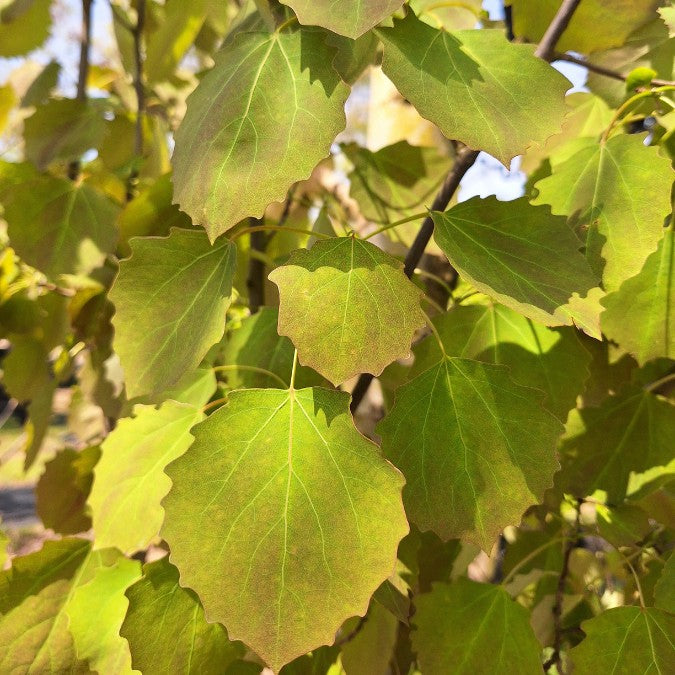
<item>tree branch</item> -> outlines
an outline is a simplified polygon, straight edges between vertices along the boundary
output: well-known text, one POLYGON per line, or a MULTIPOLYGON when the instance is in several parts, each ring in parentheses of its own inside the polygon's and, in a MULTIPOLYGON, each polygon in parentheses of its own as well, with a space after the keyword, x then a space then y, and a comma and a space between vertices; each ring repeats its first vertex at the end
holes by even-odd
MULTIPOLYGON (((453 166, 445 180, 431 207, 431 211, 444 211, 467 171, 477 159, 479 152, 465 147, 459 153, 453 166)), ((564 0, 556 15, 546 31, 541 41, 534 54, 549 62, 555 55, 554 51, 555 47, 581 0, 564 0)), ((424 221, 405 259, 404 266, 404 272, 410 278, 418 264, 433 233, 434 225, 432 218, 428 216, 424 221)), ((352 392, 350 410, 354 413, 367 392, 373 378, 372 374, 364 373, 359 378, 352 392)))
POLYGON ((556 45, 569 23, 581 0, 564 0, 558 11, 550 24, 535 51, 535 55, 549 62, 554 58, 554 50, 556 45))
POLYGON ((143 69, 142 42, 145 23, 146 7, 145 0, 137 0, 137 20, 131 31, 133 38, 134 60, 135 69, 133 83, 137 101, 137 113, 136 117, 134 147, 135 161, 127 182, 127 202, 133 198, 139 172, 137 163, 143 155, 143 125, 146 106, 145 101, 145 95, 143 69))
MULTIPOLYGON (((629 76, 618 72, 565 53, 555 53, 553 60, 559 60, 579 65, 592 72, 620 81, 626 81, 629 76)), ((675 85, 675 81, 671 81, 659 79, 654 79, 651 83, 655 86, 670 86, 675 85)))
POLYGON ((578 544, 580 529, 581 506, 584 499, 577 499, 577 509, 573 535, 566 543, 563 556, 563 562, 560 575, 559 575, 554 604, 552 611, 554 624, 554 637, 553 652, 551 657, 542 665, 546 673, 555 663, 557 671, 560 675, 564 673, 561 655, 561 649, 563 633, 562 626, 562 608, 565 592, 565 588, 569 571, 569 563, 572 551, 578 544))
MULTIPOLYGON (((91 35, 92 15, 91 10, 93 0, 82 0, 82 21, 80 47, 80 53, 76 100, 86 103, 86 90, 90 64, 89 59, 90 53, 91 35)), ((68 167, 68 177, 72 180, 76 180, 80 172, 80 160, 73 160, 68 167)))
MULTIPOLYGON (((247 281, 246 282, 249 298, 249 309, 252 314, 256 313, 264 303, 265 263, 261 260, 253 256, 249 256, 247 281)), ((249 236, 250 246, 251 251, 265 252, 268 241, 268 237, 266 231, 252 231, 249 236)), ((250 222, 252 226, 259 224, 263 224, 264 220, 251 218, 250 222)))

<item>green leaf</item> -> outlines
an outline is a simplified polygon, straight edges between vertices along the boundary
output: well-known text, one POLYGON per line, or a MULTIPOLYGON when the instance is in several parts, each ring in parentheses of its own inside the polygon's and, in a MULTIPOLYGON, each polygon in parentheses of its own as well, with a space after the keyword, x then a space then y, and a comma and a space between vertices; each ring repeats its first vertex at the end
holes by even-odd
POLYGON ((0 11, 0 57, 21 56, 40 46, 48 36, 51 24, 50 6, 51 0, 11 0, 2 3, 0 11))
POLYGON ((379 375, 386 366, 394 360, 408 355, 414 333, 425 321, 419 305, 421 292, 403 275, 401 263, 368 242, 350 236, 319 242, 309 250, 298 250, 293 253, 287 264, 274 270, 268 277, 279 287, 280 298, 279 319, 279 333, 288 336, 298 350, 299 360, 323 375, 335 385, 363 371, 379 375))
POLYGON ((553 214, 568 215, 573 222, 588 228, 587 255, 593 269, 602 274, 606 291, 616 290, 624 280, 638 274, 646 259, 656 248, 663 235, 663 221, 671 213, 670 192, 673 176, 669 160, 659 155, 658 147, 645 146, 641 136, 621 134, 612 137, 605 143, 591 139, 580 143, 581 148, 570 157, 553 166, 552 175, 537 182, 535 186, 539 193, 533 204, 550 204, 553 214))
POLYGON ((357 432, 348 409, 348 394, 316 388, 284 391, 274 389, 233 391, 227 404, 193 429, 195 440, 189 451, 166 469, 174 487, 162 503, 167 514, 162 532, 171 549, 171 557, 181 573, 181 585, 194 589, 204 605, 207 620, 224 623, 232 639, 242 639, 275 671, 294 658, 321 645, 332 643, 335 632, 346 618, 365 613, 371 595, 393 570, 397 545, 408 528, 401 502, 402 476, 382 458, 377 447, 357 432), (199 547, 194 546, 194 532, 201 532, 199 547))
POLYGON ((337 52, 333 61, 333 66, 344 81, 348 84, 353 85, 363 73, 367 67, 376 62, 379 48, 379 40, 373 32, 369 32, 354 40, 334 34, 329 35, 328 44, 337 47, 337 52))
POLYGON ((586 638, 570 652, 575 675, 596 675, 610 672, 614 675, 632 675, 651 672, 666 673, 672 669, 672 658, 675 647, 673 640, 675 633, 675 616, 659 609, 625 606, 610 609, 581 624, 582 629, 586 634, 586 638))
POLYGON ((626 79, 626 90, 629 92, 633 91, 641 87, 646 87, 650 85, 652 80, 657 77, 657 72, 651 68, 645 67, 636 67, 628 75, 626 79))
POLYGON ((324 32, 311 28, 292 32, 258 33, 240 33, 217 54, 214 68, 207 73, 189 99, 186 115, 176 135, 176 148, 173 156, 175 199, 194 222, 204 225, 212 241, 247 216, 261 216, 269 203, 282 200, 293 183, 308 177, 317 163, 329 153, 331 143, 346 123, 343 106, 350 91, 330 65, 336 52, 324 43, 324 32))
POLYGON ((87 274, 103 263, 107 254, 114 250, 117 239, 115 224, 120 208, 86 181, 78 185, 69 180, 39 174, 27 165, 20 165, 20 169, 12 165, 4 165, 0 170, 0 186, 11 245, 24 261, 50 277, 66 274, 87 274), (19 185, 10 186, 18 171, 26 172, 20 179, 19 185))
POLYGON ((571 412, 560 448, 562 470, 558 481, 564 491, 583 497, 590 495, 597 489, 606 490, 609 503, 617 503, 625 497, 631 472, 639 473, 655 467, 664 467, 665 473, 672 474, 675 470, 672 449, 675 445, 675 408, 664 399, 641 389, 630 387, 618 395, 609 397, 597 408, 585 408, 571 412))
POLYGON ((202 0, 193 0, 189 2, 170 2, 166 3, 158 26, 148 34, 144 67, 148 82, 154 83, 169 79, 174 73, 182 58, 193 43, 203 24, 206 17, 206 2, 202 0))
POLYGON ((235 265, 236 246, 224 237, 212 246, 203 232, 174 229, 168 238, 143 238, 132 240, 132 257, 120 263, 120 272, 110 292, 110 298, 117 308, 113 323, 115 330, 115 350, 119 354, 124 371, 127 393, 130 398, 145 394, 156 394, 176 384, 186 372, 196 369, 210 347, 223 336, 225 316, 229 304, 235 265))
POLYGON ((655 606, 666 611, 671 612, 675 604, 675 556, 671 553, 663 569, 661 576, 655 586, 654 590, 655 606))
POLYGON ((26 120, 24 125, 25 153, 27 158, 41 170, 46 169, 54 161, 71 161, 77 159, 88 150, 98 146, 105 134, 105 120, 102 107, 96 102, 84 102, 72 99, 51 99, 42 105, 26 120))
POLYGON ((59 452, 53 459, 46 463, 44 472, 40 478, 36 487, 36 509, 45 526, 61 534, 74 534, 88 530, 91 526, 91 518, 84 508, 93 480, 93 469, 100 456, 100 448, 93 446, 80 451, 67 448, 59 452))
POLYGON ((434 239, 460 274, 479 290, 527 317, 548 325, 568 325, 573 323, 575 311, 567 305, 574 295, 584 296, 598 284, 579 249, 581 243, 563 218, 553 216, 547 208, 535 208, 524 198, 502 203, 492 196, 486 199, 475 197, 453 207, 445 213, 432 212, 435 225, 434 239))
MULTIPOLYGON (((226 371, 227 383, 232 389, 247 388, 260 388, 279 387, 280 383, 265 373, 247 370, 246 366, 265 369, 273 373, 286 383, 290 383, 295 348, 289 339, 277 334, 278 312, 276 308, 262 307, 259 312, 244 319, 239 327, 232 332, 225 343, 222 359, 225 366, 243 366, 240 370, 235 369, 226 371)), ((300 366, 296 368, 295 384, 299 388, 319 386, 327 382, 311 369, 300 366)))
POLYGON ((52 90, 57 86, 61 66, 57 60, 51 60, 40 72, 27 89, 20 103, 21 107, 27 107, 36 106, 45 102, 48 98, 52 90))
MULTIPOLYGON (((603 0, 583 0, 573 14, 569 23, 556 45, 557 49, 562 52, 569 50, 585 53, 622 46, 633 30, 653 17, 655 3, 651 0, 614 0, 609 4, 603 0)), ((513 10, 513 28, 516 35, 532 42, 538 43, 560 7, 560 0, 509 0, 513 10)))
MULTIPOLYGON (((350 183, 350 195, 358 202, 362 215, 369 220, 386 222, 395 220, 418 213, 431 204, 440 184, 452 165, 452 159, 442 155, 434 148, 415 147, 404 140, 374 152, 353 143, 342 146, 343 151, 354 167, 349 175, 350 183)), ((414 225, 416 232, 420 226, 414 225)))
POLYGON ((19 605, 28 597, 55 582, 70 579, 88 556, 90 549, 90 542, 82 539, 68 538, 51 542, 47 540, 40 551, 13 559, 12 567, 0 573, 0 615, 6 615, 10 610, 19 605))
POLYGON ((9 120, 10 114, 16 103, 16 95, 14 89, 11 84, 0 86, 0 132, 3 132, 6 127, 9 120))
POLYGON ((541 648, 530 625, 529 611, 513 601, 502 587, 461 578, 452 584, 435 584, 431 592, 418 597, 416 603, 417 611, 413 618, 415 629, 412 635, 413 647, 417 653, 421 671, 426 675, 474 675, 478 673, 499 673, 516 672, 520 675, 539 675, 542 671, 540 656, 541 648))
POLYGON ((284 4, 290 6, 295 12, 301 24, 318 25, 344 36, 355 39, 385 19, 402 6, 404 0, 342 0, 337 4, 332 0, 280 0, 284 4))
MULTIPOLYGON (((389 665, 392 658, 397 636, 398 623, 397 618, 376 602, 371 602, 365 622, 361 628, 341 649, 341 662, 345 672, 349 675, 390 675, 391 671, 389 665)), ((354 618, 347 622, 342 630, 342 634, 349 635, 355 630, 360 619, 354 618)))
POLYGON ((620 345, 636 357, 637 361, 642 364, 652 359, 663 357, 675 359, 675 311, 672 306, 675 297, 674 230, 671 225, 666 231, 655 252, 647 258, 641 271, 635 276, 624 281, 617 291, 609 294, 601 301, 606 309, 601 316, 601 325, 606 336, 620 345))
POLYGON ((191 406, 200 408, 208 402, 215 392, 217 388, 217 383, 214 371, 210 368, 198 368, 196 371, 186 373, 171 389, 166 391, 160 396, 160 400, 166 400, 168 399, 191 406))
POLYGON ((139 405, 134 408, 135 417, 122 419, 101 445, 101 458, 95 468, 94 482, 88 502, 91 507, 96 547, 115 547, 129 553, 145 548, 158 534, 165 514, 159 503, 170 489, 170 482, 164 473, 166 465, 184 453, 193 441, 189 429, 203 417, 202 412, 184 404, 168 401, 159 408, 139 405))
MULTIPOLYGON (((434 317, 433 322, 442 340, 446 353, 459 357, 508 366, 513 379, 517 384, 542 390, 547 394, 543 405, 564 423, 570 409, 575 407, 576 397, 582 393, 584 383, 589 375, 590 355, 579 341, 573 329, 553 330, 540 325, 503 306, 491 303, 487 305, 459 306, 446 313, 434 317)), ((414 348, 415 361, 411 371, 411 377, 421 373, 440 359, 440 350, 437 340, 431 335, 414 348)))
POLYGON ((99 673, 113 673, 117 675, 126 675, 136 671, 132 671, 129 644, 118 634, 125 616, 128 602, 124 594, 125 590, 140 577, 140 563, 134 560, 120 558, 113 567, 100 567, 94 574, 92 580, 76 589, 66 609, 69 622, 69 628, 74 640, 78 658, 87 661, 92 669, 99 673))
POLYGON ((652 529, 649 522, 648 514, 642 509, 631 504, 621 504, 610 507, 600 504, 596 504, 596 512, 598 531, 603 538, 614 546, 634 546, 644 538, 652 529))
POLYGON ((0 620, 0 644, 4 645, 0 657, 0 672, 16 672, 39 675, 43 673, 91 673, 87 663, 78 659, 69 626, 67 610, 77 588, 90 580, 99 567, 114 563, 119 554, 114 552, 91 553, 89 541, 66 539, 59 542, 46 542, 42 550, 14 561, 14 567, 0 577, 0 597, 8 595, 13 603, 0 620), (14 575, 13 568, 21 566, 14 575))
POLYGON ((514 383, 505 367, 456 358, 443 357, 440 361, 398 389, 394 406, 376 429, 382 438, 382 451, 406 476, 403 498, 409 518, 422 530, 432 530, 444 539, 459 538, 479 545, 488 552, 501 530, 509 524, 517 524, 527 507, 540 501, 556 470, 555 444, 562 431, 562 424, 540 406, 541 393, 514 383))
POLYGON ((532 46, 508 43, 501 30, 468 30, 449 32, 434 28, 422 22, 410 12, 403 20, 394 20, 394 28, 382 28, 377 31, 384 45, 383 69, 404 97, 412 103, 422 116, 437 124, 447 138, 461 141, 473 149, 485 150, 508 166, 510 159, 522 152, 530 142, 542 142, 559 129, 566 110, 563 96, 570 83, 548 64, 534 56, 532 46))
POLYGON ((203 610, 196 595, 190 590, 180 586, 178 571, 166 557, 144 566, 143 576, 125 592, 130 603, 119 634, 128 641, 133 667, 147 675, 181 674, 220 675, 226 671, 228 665, 243 653, 241 646, 230 642, 224 627, 217 623, 207 623, 203 610))

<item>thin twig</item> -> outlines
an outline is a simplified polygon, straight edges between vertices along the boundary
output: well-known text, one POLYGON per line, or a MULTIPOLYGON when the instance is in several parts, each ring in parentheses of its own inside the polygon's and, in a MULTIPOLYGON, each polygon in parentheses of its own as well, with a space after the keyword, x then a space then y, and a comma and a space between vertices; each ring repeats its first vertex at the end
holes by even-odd
POLYGON ((580 498, 577 501, 577 507, 573 535, 567 542, 564 551, 562 568, 559 577, 555 597, 555 601, 552 610, 554 626, 554 636, 553 651, 551 656, 542 667, 547 671, 555 664, 558 672, 561 675, 564 673, 561 655, 562 635, 562 608, 565 595, 565 591, 567 580, 569 573, 569 563, 572 551, 577 547, 580 533, 580 528, 581 506, 584 500, 580 498))
MULTIPOLYGON (((454 164, 435 199, 430 210, 445 210, 464 175, 477 159, 479 152, 465 148, 458 155, 454 164)), ((565 0, 552 21, 535 53, 538 56, 548 61, 552 60, 556 44, 567 26, 580 0, 565 0)), ((405 259, 404 268, 406 275, 410 278, 416 269, 433 232, 434 224, 431 217, 426 217, 405 259)), ((364 373, 359 378, 352 392, 350 410, 354 413, 367 392, 371 382, 375 378, 372 374, 364 373)))
POLYGON ((146 106, 145 101, 145 94, 143 68, 142 41, 145 23, 146 7, 145 0, 137 0, 137 20, 131 31, 133 38, 134 60, 135 68, 133 82, 137 103, 137 113, 136 117, 134 147, 135 161, 129 176, 127 187, 127 202, 133 198, 139 172, 137 163, 143 155, 143 126, 146 106))
MULTIPOLYGON (((90 55, 91 36, 92 14, 91 10, 93 0, 82 0, 82 19, 79 66, 77 87, 76 100, 83 102, 87 100, 86 92, 90 63, 89 59, 90 55)), ((77 180, 80 172, 80 162, 78 158, 69 163, 68 170, 68 177, 72 180, 77 180)))
MULTIPOLYGON (((556 53, 553 60, 564 61, 581 66, 592 72, 605 76, 609 78, 625 82, 629 76, 600 65, 589 62, 585 60, 566 53, 556 53)), ((675 81, 664 80, 660 79, 652 79, 651 84, 655 86, 664 86, 675 85, 675 81)))
POLYGON ((545 32, 535 51, 535 55, 547 61, 551 61, 555 55, 555 47, 570 21, 581 0, 564 0, 558 11, 545 32))

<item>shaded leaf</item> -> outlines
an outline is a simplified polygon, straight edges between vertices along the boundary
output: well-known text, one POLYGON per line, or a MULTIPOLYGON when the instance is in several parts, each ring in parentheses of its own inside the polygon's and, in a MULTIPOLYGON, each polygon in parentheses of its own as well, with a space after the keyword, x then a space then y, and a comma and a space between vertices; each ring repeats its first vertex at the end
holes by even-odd
POLYGON ((623 546, 633 546, 642 540, 652 529, 649 522, 648 514, 642 509, 631 504, 620 504, 616 506, 608 507, 597 503, 596 508, 598 530, 602 537, 616 547, 623 546))
POLYGON ((53 459, 46 463, 44 472, 40 478, 36 487, 36 511, 46 527, 62 534, 73 534, 86 531, 91 527, 91 518, 85 510, 85 506, 93 480, 93 469, 100 456, 100 448, 93 446, 80 451, 66 448, 57 454, 53 459))
POLYGON ((598 489, 606 491, 609 503, 616 503, 625 497, 631 472, 639 473, 655 467, 664 467, 664 473, 673 473, 675 466, 672 450, 675 445, 675 416, 673 406, 665 400, 646 391, 631 387, 616 396, 610 396, 597 408, 585 408, 571 412, 560 448, 562 470, 557 481, 565 491, 580 497, 588 496, 598 489))
POLYGON ((11 607, 0 620, 0 643, 4 646, 0 656, 0 672, 43 673, 91 673, 87 663, 78 659, 69 626, 67 610, 77 588, 89 581, 100 566, 113 564, 120 555, 114 552, 90 553, 90 542, 74 539, 66 539, 59 542, 45 542, 43 550, 13 561, 15 566, 22 565, 15 575, 11 569, 0 577, 0 588, 7 587, 7 593, 13 601, 11 607), (55 566, 55 559, 62 563, 55 566), (20 598, 20 604, 15 601, 20 598))
POLYGON ((96 102, 84 102, 73 99, 51 99, 39 106, 31 117, 27 118, 24 125, 25 153, 27 158, 41 170, 46 169, 54 161, 69 161, 76 160, 89 149, 97 147, 105 132, 105 120, 101 106, 96 102))
POLYGON ((671 553, 664 567, 660 577, 654 589, 655 606, 666 611, 671 612, 675 604, 675 556, 671 553))
POLYGON ((342 146, 343 151, 354 166, 349 175, 350 183, 350 195, 359 202, 360 211, 368 220, 389 222, 420 212, 432 203, 439 185, 452 165, 452 159, 441 155, 435 148, 415 147, 404 140, 374 152, 352 143, 342 146))
POLYGON ((584 675, 594 675, 611 672, 615 675, 631 675, 653 671, 666 673, 671 669, 673 652, 675 648, 673 637, 675 633, 675 615, 653 608, 644 608, 632 606, 626 606, 609 609, 590 620, 582 622, 581 626, 587 637, 570 652, 575 674, 584 675))
POLYGON ((389 16, 403 5, 403 0, 342 0, 337 4, 331 0, 281 0, 282 3, 293 8, 301 24, 320 25, 336 33, 355 39, 389 16))
POLYGON ((295 32, 255 33, 240 33, 217 54, 214 68, 207 73, 189 99, 186 115, 176 135, 176 149, 173 157, 175 200, 194 222, 204 226, 212 240, 248 216, 261 216, 269 202, 282 200, 293 183, 307 178, 317 163, 328 154, 334 137, 345 126, 344 103, 350 91, 330 65, 336 52, 325 44, 323 31, 303 29, 295 32))
POLYGON ((675 310, 672 303, 675 298, 675 269, 673 249, 674 231, 672 226, 667 229, 656 251, 647 258, 641 271, 635 276, 624 281, 617 291, 609 294, 601 301, 606 309, 601 318, 603 332, 629 352, 642 364, 654 358, 664 357, 675 359, 675 310))
POLYGON ((364 34, 355 40, 349 38, 331 34, 328 43, 336 47, 337 52, 333 61, 333 66, 344 81, 348 84, 354 84, 368 66, 376 61, 380 41, 372 31, 364 34))
MULTIPOLYGON (((222 358, 225 366, 250 366, 264 369, 272 372, 285 382, 290 383, 295 348, 289 339, 277 334, 278 312, 276 308, 262 307, 259 312, 244 319, 239 327, 232 332, 225 343, 222 358)), ((226 375, 228 384, 232 389, 247 388, 259 388, 280 387, 280 383, 266 374, 242 369, 227 370, 226 375)), ((324 379, 311 369, 300 366, 296 370, 295 384, 299 388, 322 385, 327 383, 324 379)))
POLYGON ((15 172, 21 170, 27 174, 19 177, 20 183, 10 188, 12 177, 6 174, 0 176, 0 192, 4 189, 3 202, 11 245, 25 262, 51 277, 63 274, 86 274, 103 263, 105 256, 113 251, 117 240, 115 223, 120 208, 87 182, 76 184, 71 181, 47 175, 41 175, 26 166, 25 170, 6 165, 6 169, 15 172))
POLYGON ((118 634, 127 610, 128 601, 124 594, 125 590, 140 577, 140 562, 121 558, 113 566, 98 568, 90 581, 76 589, 66 609, 70 631, 73 637, 78 658, 87 661, 94 672, 121 675, 139 672, 131 670, 131 660, 128 643, 118 634))
POLYGON ((219 623, 207 623, 204 612, 196 595, 190 589, 180 587, 178 570, 165 557, 143 567, 143 577, 126 590, 129 605, 119 634, 128 641, 133 667, 148 675, 180 674, 221 675, 230 663, 243 653, 242 647, 229 641, 225 629, 219 623))
MULTIPOLYGON (((434 317, 433 322, 449 355, 508 366, 513 380, 520 385, 540 389, 546 393, 544 406, 564 422, 570 409, 575 407, 576 397, 582 393, 584 383, 589 375, 590 355, 579 341, 573 329, 553 330, 540 325, 501 305, 490 304, 457 307, 444 314, 434 317)), ((414 348, 415 361, 411 370, 411 376, 418 375, 440 359, 440 350, 437 340, 431 335, 414 348)))
POLYGON ((420 595, 416 601, 417 611, 413 618, 415 629, 412 634, 413 646, 417 653, 421 670, 426 675, 447 675, 447 673, 472 675, 502 672, 517 672, 521 675, 539 675, 542 671, 540 656, 541 648, 530 625, 528 611, 512 600, 502 587, 461 578, 452 584, 435 584, 431 593, 420 595))
MULTIPOLYGON (((365 622, 356 635, 343 646, 341 652, 341 662, 346 675, 390 675, 391 671, 389 667, 396 641, 398 623, 397 619, 382 606, 376 602, 371 602, 365 622)), ((355 629, 360 619, 356 618, 347 621, 342 630, 343 634, 348 635, 355 629)))
POLYGON ((478 289, 525 316, 548 325, 570 325, 574 319, 574 310, 566 306, 574 294, 584 296, 598 284, 580 250, 581 243, 563 218, 552 215, 548 209, 532 207, 524 197, 507 203, 492 197, 485 199, 475 197, 453 207, 444 213, 432 212, 435 225, 434 239, 459 273, 478 289))
POLYGON ((319 388, 284 391, 269 389, 232 392, 226 405, 193 429, 195 440, 189 451, 166 469, 174 485, 163 503, 166 515, 162 534, 171 547, 171 558, 181 572, 181 584, 197 591, 209 621, 223 622, 232 639, 242 639, 275 670, 299 655, 331 641, 343 620, 366 611, 371 594, 393 570, 398 542, 408 529, 400 498, 402 479, 397 471, 381 458, 377 447, 357 432, 348 409, 349 395, 319 388), (194 547, 191 532, 196 528, 205 535, 198 550, 194 547))
POLYGON ((211 247, 204 232, 174 229, 168 238, 144 238, 131 241, 132 257, 120 263, 120 271, 110 292, 110 298, 117 308, 113 323, 115 330, 114 346, 121 359, 128 397, 145 394, 156 394, 174 385, 186 372, 196 369, 210 347, 223 336, 226 311, 229 305, 235 265, 236 246, 224 237, 211 247))
POLYGON ((600 144, 594 139, 580 142, 581 147, 576 153, 552 167, 552 174, 536 183, 535 187, 539 192, 532 204, 550 204, 553 214, 568 215, 575 223, 588 227, 587 256, 594 270, 602 274, 605 287, 608 291, 616 290, 624 280, 639 273, 646 259, 656 248, 663 235, 663 222, 671 211, 670 192, 673 176, 669 160, 659 155, 658 148, 645 146, 642 136, 619 134, 600 144))
POLYGON ((486 552, 490 550, 499 532, 508 524, 517 524, 527 507, 540 501, 556 470, 555 444, 563 426, 540 405, 541 393, 512 382, 505 367, 444 356, 440 361, 398 389, 394 407, 376 429, 382 437, 382 451, 406 476, 403 498, 409 518, 422 530, 432 530, 444 539, 459 538, 480 545, 486 552))
POLYGON ((508 43, 501 30, 469 30, 448 32, 426 25, 409 12, 404 20, 394 20, 394 27, 377 29, 384 46, 383 69, 404 97, 412 103, 422 116, 437 124, 447 138, 461 141, 473 149, 486 151, 507 165, 513 156, 520 154, 531 141, 541 142, 559 130, 565 111, 564 94, 570 83, 548 64, 534 56, 532 46, 508 43))
POLYGON ((50 10, 51 0, 11 0, 3 2, 0 11, 0 57, 7 57, 23 55, 40 46, 46 39, 49 33, 51 22, 50 10))
MULTIPOLYGON (((653 0, 614 0, 609 4, 601 0, 584 0, 574 12, 568 25, 556 45, 557 49, 562 52, 569 50, 585 53, 621 46, 634 29, 652 18, 655 4, 653 0)), ((560 0, 511 0, 507 3, 513 7, 513 28, 516 35, 534 43, 539 42, 560 7, 560 0)))
POLYGON ((164 517, 160 502, 170 489, 170 481, 163 472, 167 464, 185 452, 193 439, 189 429, 204 416, 201 411, 183 404, 168 401, 159 408, 138 405, 134 409, 135 417, 122 419, 101 445, 101 458, 95 468, 95 477, 88 503, 91 507, 96 547, 101 548, 113 546, 130 553, 144 548, 157 536, 164 517))
POLYGON ((403 274, 401 263, 371 244, 351 236, 318 242, 309 250, 298 250, 293 253, 287 264, 274 270, 268 277, 280 288, 279 333, 288 336, 298 350, 300 362, 313 368, 334 384, 338 384, 361 372, 368 372, 379 375, 386 365, 398 358, 407 356, 414 333, 425 321, 419 305, 421 293, 403 274))

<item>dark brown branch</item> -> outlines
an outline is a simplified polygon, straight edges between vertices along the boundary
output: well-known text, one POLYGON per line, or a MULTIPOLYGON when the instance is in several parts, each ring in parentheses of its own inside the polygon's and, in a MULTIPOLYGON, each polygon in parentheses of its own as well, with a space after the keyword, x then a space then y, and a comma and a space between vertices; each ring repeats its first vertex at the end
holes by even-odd
MULTIPOLYGON (((465 174, 477 159, 480 152, 464 148, 458 155, 454 164, 444 182, 431 207, 432 211, 445 210, 465 174)), ((534 54, 548 61, 553 60, 555 47, 581 0, 565 0, 546 31, 541 41, 534 54)), ((433 233, 434 223, 429 215, 424 221, 405 259, 404 270, 407 276, 411 277, 420 260, 433 233)), ((354 413, 367 392, 373 378, 372 374, 365 373, 360 376, 352 392, 350 410, 354 413)))
MULTIPOLYGON (((92 15, 91 11, 93 0, 82 0, 82 19, 79 66, 76 99, 85 103, 87 99, 86 92, 90 63, 89 58, 90 54, 92 15)), ((71 180, 76 180, 80 172, 80 160, 73 160, 68 167, 68 175, 71 180)))
POLYGON ((367 614, 360 618, 357 624, 354 629, 344 636, 335 641, 334 646, 341 647, 353 640, 361 631, 365 625, 367 620, 368 614, 367 614))
MULTIPOLYGON (((249 309, 252 314, 256 313, 264 305, 265 275, 265 263, 253 255, 249 255, 247 282, 246 283, 249 297, 249 309)), ((268 237, 265 231, 252 231, 249 236, 250 238, 250 251, 255 252, 264 253, 266 249, 268 241, 268 237)), ((250 221, 251 226, 260 225, 264 224, 264 219, 257 219, 251 218, 250 221)))
MULTIPOLYGON (((460 151, 454 164, 443 183, 431 206, 431 211, 444 211, 458 187, 460 182, 468 170, 474 164, 479 152, 465 148, 460 151)), ((418 265, 426 247, 433 233, 434 223, 431 217, 427 215, 413 243, 406 256, 404 264, 404 272, 410 279, 418 265)), ((372 374, 364 373, 359 378, 352 392, 352 398, 350 406, 352 413, 356 410, 366 393, 373 378, 372 374)))
POLYGON ((133 82, 137 103, 137 113, 136 117, 134 147, 135 161, 129 176, 127 187, 127 202, 133 198, 138 177, 138 163, 143 154, 143 125, 146 106, 145 101, 145 94, 143 68, 142 42, 145 23, 146 7, 145 0, 137 0, 137 20, 131 31, 133 39, 134 63, 135 68, 133 82))
MULTIPOLYGON (((556 53, 553 59, 572 63, 581 66, 592 72, 605 76, 609 78, 625 82, 629 76, 618 72, 565 53, 556 53)), ((675 85, 675 81, 664 80, 660 79, 653 79, 651 83, 655 86, 670 86, 675 85)))
POLYGON ((564 0, 561 6, 544 34, 535 51, 535 55, 549 62, 554 58, 554 50, 560 38, 567 27, 571 19, 581 0, 564 0))
POLYGON ((553 651, 551 657, 544 663, 543 667, 546 672, 555 664, 558 674, 563 675, 564 672, 561 655, 561 650, 563 634, 562 623, 562 610, 567 580, 569 573, 569 563, 572 551, 577 547, 580 533, 580 525, 581 507, 584 499, 577 499, 577 509, 573 535, 566 543, 563 555, 563 562, 557 585, 554 605, 552 609, 554 628, 554 636, 553 651))

